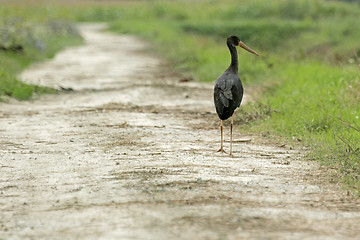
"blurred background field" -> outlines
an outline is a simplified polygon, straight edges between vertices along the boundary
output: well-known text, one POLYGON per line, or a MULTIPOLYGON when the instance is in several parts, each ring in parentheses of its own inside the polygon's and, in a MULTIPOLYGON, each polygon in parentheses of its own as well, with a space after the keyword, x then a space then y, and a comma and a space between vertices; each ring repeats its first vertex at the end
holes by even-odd
POLYGON ((56 52, 67 46, 81 43, 81 38, 74 24, 60 17, 52 16, 51 10, 44 5, 35 4, 37 1, 5 1, 0 3, 0 96, 8 96, 23 100, 31 98, 34 93, 50 93, 55 91, 53 89, 25 84, 17 80, 17 76, 21 71, 32 63, 38 61, 53 57, 56 52))
POLYGON ((316 159, 332 170, 334 181, 344 181, 353 192, 360 194, 360 20, 360 1, 292 0, 252 0, 147 1, 0 1, 0 94, 22 99, 29 99, 34 93, 53 92, 54 90, 36 86, 29 86, 16 80, 16 75, 31 63, 51 57, 65 46, 81 44, 81 37, 77 31, 75 22, 109 22, 109 30, 119 33, 137 35, 153 44, 152 52, 166 58, 178 71, 198 81, 214 82, 230 63, 230 56, 225 43, 226 36, 237 35, 249 46, 258 52, 261 56, 257 58, 241 50, 239 56, 239 73, 246 89, 255 89, 257 93, 257 102, 242 107, 237 116, 241 131, 261 133, 265 136, 285 141, 289 144, 306 146, 309 151, 308 159, 316 159))

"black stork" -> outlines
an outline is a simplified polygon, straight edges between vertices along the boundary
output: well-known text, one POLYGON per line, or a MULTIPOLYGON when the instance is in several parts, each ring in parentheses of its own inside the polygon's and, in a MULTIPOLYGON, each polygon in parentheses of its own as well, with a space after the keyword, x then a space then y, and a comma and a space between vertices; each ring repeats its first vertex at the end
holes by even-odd
POLYGON ((243 96, 243 88, 242 83, 238 75, 238 56, 236 46, 239 46, 253 54, 259 56, 256 52, 248 47, 236 36, 231 36, 227 38, 227 45, 230 51, 231 57, 231 64, 226 70, 216 81, 214 88, 214 100, 216 111, 221 121, 220 125, 221 133, 221 147, 218 152, 226 153, 223 148, 223 121, 231 117, 230 132, 230 156, 232 156, 232 140, 233 118, 235 109, 239 107, 241 103, 243 96))

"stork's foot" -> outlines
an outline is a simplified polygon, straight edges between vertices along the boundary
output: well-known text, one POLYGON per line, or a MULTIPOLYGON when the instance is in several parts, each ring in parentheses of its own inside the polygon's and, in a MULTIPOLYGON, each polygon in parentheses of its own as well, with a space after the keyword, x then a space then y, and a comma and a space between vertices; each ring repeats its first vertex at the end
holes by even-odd
POLYGON ((221 148, 216 152, 219 152, 227 154, 225 150, 222 148, 221 148))

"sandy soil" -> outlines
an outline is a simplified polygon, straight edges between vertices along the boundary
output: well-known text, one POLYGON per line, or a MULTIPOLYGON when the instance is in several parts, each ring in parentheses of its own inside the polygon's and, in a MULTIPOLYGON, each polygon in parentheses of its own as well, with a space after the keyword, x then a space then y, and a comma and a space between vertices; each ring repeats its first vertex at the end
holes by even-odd
MULTIPOLYGON (((316 163, 301 160, 301 154, 287 147, 277 147, 265 146, 249 140, 252 136, 242 135, 239 126, 235 126, 234 158, 215 152, 219 147, 219 124, 212 101, 212 85, 179 81, 180 76, 168 69, 162 60, 149 54, 149 44, 130 36, 121 36, 102 32, 103 25, 82 25, 81 30, 86 41, 84 46, 70 48, 58 54, 53 60, 33 66, 20 76, 25 81, 49 86, 71 88, 73 92, 44 96, 30 102, 9 102, 0 104, 0 239, 360 239, 360 203, 327 181, 316 163)), ((229 138, 227 127, 224 137, 229 138)))

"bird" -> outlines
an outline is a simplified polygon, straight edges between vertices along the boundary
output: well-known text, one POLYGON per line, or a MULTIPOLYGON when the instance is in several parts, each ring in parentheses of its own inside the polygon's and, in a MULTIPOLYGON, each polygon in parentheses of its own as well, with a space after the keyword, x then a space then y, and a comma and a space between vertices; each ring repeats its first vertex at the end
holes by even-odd
POLYGON ((223 121, 231 117, 230 130, 230 151, 229 155, 232 156, 232 137, 234 110, 240 106, 243 96, 244 91, 242 83, 238 75, 238 55, 237 51, 236 46, 238 46, 257 56, 259 56, 256 52, 247 46, 241 41, 239 37, 235 36, 229 36, 227 39, 227 45, 229 49, 231 56, 231 65, 227 68, 223 74, 219 76, 215 83, 214 90, 214 101, 215 107, 217 114, 220 119, 221 141, 221 146, 218 152, 225 153, 223 146, 223 121))

